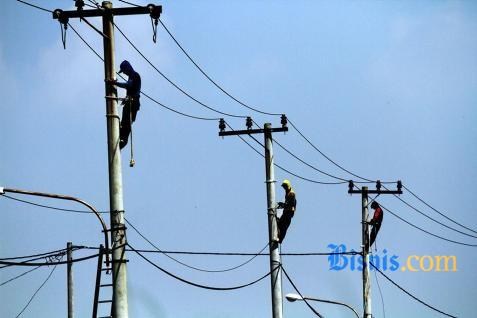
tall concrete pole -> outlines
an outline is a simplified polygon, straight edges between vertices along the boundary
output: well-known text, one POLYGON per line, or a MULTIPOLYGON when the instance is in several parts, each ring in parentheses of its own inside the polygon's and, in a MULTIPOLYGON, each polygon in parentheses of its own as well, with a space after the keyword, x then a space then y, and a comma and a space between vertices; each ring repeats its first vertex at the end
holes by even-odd
MULTIPOLYGON (((106 106, 108 149, 109 178, 110 206, 111 213, 110 218, 111 226, 113 270, 113 295, 112 312, 114 318, 128 318, 127 280, 127 273, 125 253, 125 246, 126 240, 124 222, 123 194, 122 179, 121 160, 119 144, 119 128, 120 124, 117 106, 117 93, 115 88, 111 83, 106 81, 105 83, 106 97, 106 106)), ((105 1, 101 4, 105 11, 103 18, 103 33, 106 35, 103 37, 105 77, 106 80, 111 80, 115 78, 114 39, 114 31, 113 16, 111 12, 112 6, 111 2, 105 1)))
POLYGON ((363 305, 364 313, 363 318, 372 318, 371 311, 371 292, 370 283, 369 260, 369 227, 367 223, 368 217, 368 187, 362 187, 362 241, 363 269, 362 273, 363 279, 363 305))
POLYGON ((74 316, 74 308, 73 287, 73 282, 72 261, 72 242, 67 242, 67 262, 68 260, 67 267, 67 297, 68 305, 68 318, 73 318, 74 316))
POLYGON ((266 179, 267 195, 268 218, 269 240, 270 259, 271 279, 272 302, 273 318, 282 318, 283 314, 282 291, 282 281, 280 268, 281 262, 279 248, 279 243, 275 240, 278 236, 276 212, 275 206, 276 202, 275 197, 275 186, 274 165, 274 161, 272 139, 271 124, 267 123, 264 126, 265 150, 266 179))

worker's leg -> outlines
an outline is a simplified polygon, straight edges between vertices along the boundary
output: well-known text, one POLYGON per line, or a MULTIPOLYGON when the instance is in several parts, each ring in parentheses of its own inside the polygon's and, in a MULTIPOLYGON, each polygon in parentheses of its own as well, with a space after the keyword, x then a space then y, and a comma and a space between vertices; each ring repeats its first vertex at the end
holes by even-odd
POLYGON ((120 149, 124 148, 127 144, 128 143, 128 139, 131 129, 131 111, 130 106, 128 103, 124 105, 122 113, 122 117, 120 127, 120 149))
POLYGON ((370 241, 369 248, 371 248, 371 247, 375 241, 376 238, 378 233, 381 226, 381 225, 382 224, 378 223, 373 226, 373 227, 370 234, 370 241))
POLYGON ((279 220, 278 226, 279 232, 279 243, 282 243, 285 237, 289 226, 290 226, 291 220, 293 215, 291 213, 287 213, 285 211, 279 220))

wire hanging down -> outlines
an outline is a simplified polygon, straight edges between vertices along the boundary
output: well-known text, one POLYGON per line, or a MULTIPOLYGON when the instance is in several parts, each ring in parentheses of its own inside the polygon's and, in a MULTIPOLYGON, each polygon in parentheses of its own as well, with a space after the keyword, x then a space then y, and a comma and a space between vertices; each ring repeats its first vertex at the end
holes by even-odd
POLYGON ((477 247, 477 245, 475 244, 471 244, 457 241, 446 238, 430 232, 426 230, 411 223, 398 215, 387 208, 380 204, 381 208, 382 208, 389 213, 407 224, 427 234, 446 241, 460 245, 468 246, 473 247, 477 247))
POLYGON ((52 275, 55 270, 57 266, 55 265, 45 280, 34 293, 31 297, 27 303, 23 308, 18 314, 16 317, 16 318, 20 317, 25 310, 26 310, 33 300, 38 293, 44 286, 48 281, 52 275))
POLYGON ((129 221, 125 218, 126 223, 134 229, 138 235, 139 235, 147 242, 159 252, 175 262, 184 266, 191 269, 203 272, 213 273, 226 272, 234 270, 239 268, 249 263, 262 253, 268 246, 268 243, 257 253, 253 255, 253 257, 246 261, 238 265, 229 268, 217 270, 210 270, 197 267, 189 265, 185 263, 174 258, 167 253, 163 251, 148 239, 129 221))
POLYGON ((223 291, 228 291, 240 289, 253 285, 259 282, 269 276, 274 271, 279 267, 276 268, 268 273, 257 279, 249 283, 237 286, 231 287, 216 287, 204 285, 192 282, 184 279, 162 268, 147 258, 129 244, 127 244, 132 250, 147 262, 165 274, 173 278, 189 285, 204 289, 210 290, 223 291))
POLYGON ((1 283, 0 282, 0 286, 3 286, 9 283, 26 275, 29 273, 34 271, 41 267, 42 266, 38 266, 34 268, 26 271, 5 281, 1 283))
POLYGON ((389 277, 380 270, 371 262, 369 262, 372 267, 390 282, 395 286, 412 298, 422 304, 429 308, 446 316, 450 317, 457 318, 456 316, 449 314, 438 309, 426 303, 420 299, 413 295, 395 282, 389 277))

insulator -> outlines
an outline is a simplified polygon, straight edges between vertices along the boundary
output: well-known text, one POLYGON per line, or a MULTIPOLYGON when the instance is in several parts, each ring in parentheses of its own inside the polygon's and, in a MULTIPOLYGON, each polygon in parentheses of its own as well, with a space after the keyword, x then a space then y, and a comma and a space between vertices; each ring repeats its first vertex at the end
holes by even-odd
POLYGON ((247 117, 246 120, 246 125, 247 129, 251 130, 250 129, 252 128, 253 124, 252 118, 251 117, 247 117))
POLYGON ((397 183, 397 187, 398 191, 402 192, 400 191, 402 191, 402 186, 403 188, 401 180, 398 180, 397 183))
POLYGON ((287 125, 287 118, 285 114, 282 114, 281 117, 281 124, 284 129, 287 125))
POLYGON ((220 132, 223 132, 224 131, 226 127, 225 121, 222 117, 219 121, 219 126, 220 132))
POLYGON ((85 4, 83 0, 75 0, 75 6, 78 10, 82 10, 85 4))
POLYGON ((157 6, 153 4, 148 4, 147 7, 149 9, 150 13, 150 17, 155 20, 159 19, 162 12, 162 6, 157 6))
POLYGON ((354 186, 354 182, 351 180, 349 180, 349 192, 351 192, 353 190, 354 186))
POLYGON ((381 182, 382 181, 378 180, 376 182, 376 187, 377 191, 381 191, 381 185, 382 187, 381 183, 381 182))

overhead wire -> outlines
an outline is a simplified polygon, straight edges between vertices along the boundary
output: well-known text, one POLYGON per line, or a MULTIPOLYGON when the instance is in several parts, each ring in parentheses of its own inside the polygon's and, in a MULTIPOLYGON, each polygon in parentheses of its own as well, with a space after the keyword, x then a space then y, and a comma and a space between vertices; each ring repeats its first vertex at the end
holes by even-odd
MULTIPOLYGON (((40 204, 30 201, 17 198, 4 194, 0 194, 0 197, 4 197, 15 201, 20 202, 31 205, 44 208, 60 211, 67 212, 85 214, 91 214, 95 212, 91 211, 71 209, 70 209, 54 207, 53 206, 40 204)), ((96 213, 109 213, 109 211, 99 211, 96 213)))
POLYGON ((115 27, 119 32, 126 40, 150 66, 175 88, 190 99, 202 106, 214 112, 221 114, 225 116, 239 118, 247 118, 247 116, 239 115, 232 114, 221 111, 208 105, 194 97, 173 81, 168 77, 144 55, 130 39, 126 35, 116 23, 113 23, 115 27))
POLYGON ((211 286, 200 284, 187 280, 176 275, 164 269, 147 258, 142 253, 138 251, 128 243, 127 245, 138 255, 144 260, 148 263, 162 272, 167 275, 186 284, 196 287, 209 290, 222 291, 228 291, 240 289, 251 286, 259 282, 267 277, 273 273, 278 267, 257 279, 249 283, 231 287, 221 287, 211 286))
POLYGON ((318 316, 318 317, 323 318, 323 317, 319 312, 315 310, 313 306, 310 305, 306 299, 302 294, 298 288, 292 280, 286 271, 283 267, 283 265, 280 266, 280 267, 282 271, 285 275, 287 279, 295 290, 300 296, 310 310, 318 316))
POLYGON ((423 305, 429 308, 446 316, 450 317, 457 318, 457 316, 452 315, 441 310, 440 310, 433 306, 423 301, 409 292, 398 284, 385 274, 370 261, 370 265, 385 278, 395 286, 401 290, 403 292, 409 296, 423 305))
POLYGON ((27 303, 23 308, 17 315, 16 318, 20 317, 25 310, 26 310, 38 293, 44 286, 48 281, 52 275, 55 270, 57 266, 58 265, 55 265, 47 277, 43 282, 37 289, 31 297, 27 303))
POLYGON ((471 244, 453 240, 444 237, 430 232, 420 227, 415 225, 396 214, 389 209, 385 207, 380 203, 380 207, 382 208, 392 215, 409 225, 423 232, 440 239, 446 241, 460 245, 473 247, 477 247, 477 245, 475 244, 471 244))
POLYGON ((1 283, 0 282, 0 286, 3 286, 9 283, 26 275, 40 268, 42 266, 38 266, 26 271, 5 281, 1 283))
POLYGON ((403 188, 413 196, 428 207, 443 217, 457 225, 461 226, 461 227, 466 229, 472 232, 477 234, 477 231, 466 226, 454 220, 443 213, 439 211, 433 207, 425 201, 418 196, 416 194, 403 184, 403 188))
MULTIPOLYGON (((220 119, 219 117, 213 118, 215 117, 207 117, 192 115, 179 111, 164 104, 160 102, 156 99, 150 96, 150 95, 143 91, 140 93, 154 103, 166 109, 179 115, 193 119, 199 120, 210 121, 216 121, 220 119)), ((101 56, 81 35, 69 22, 68 24, 74 32, 82 41, 100 60, 104 62, 104 60, 101 56)), ((120 76, 120 77, 124 79, 119 73, 116 74, 120 76)))
POLYGON ((213 270, 201 268, 194 266, 192 266, 171 256, 167 253, 162 250, 141 233, 130 221, 125 218, 126 223, 133 228, 135 232, 139 235, 147 242, 159 252, 175 262, 190 269, 196 270, 201 272, 214 273, 219 273, 231 271, 239 268, 244 266, 249 263, 262 253, 269 245, 268 243, 257 253, 254 254, 253 257, 244 262, 232 267, 227 268, 218 270, 213 270))
MULTIPOLYGON (((395 199, 396 198, 410 208, 415 211, 422 215, 428 219, 446 228, 456 232, 470 237, 477 238, 477 236, 466 233, 459 230, 449 225, 447 225, 433 218, 415 207, 410 204, 406 201, 400 197, 394 194, 395 199)), ((384 185, 383 188, 387 189, 384 185)))
POLYGON ((52 11, 41 7, 27 2, 22 0, 17 0, 17 2, 19 2, 31 7, 47 12, 52 13, 52 11))
MULTIPOLYGON (((76 263, 85 261, 99 256, 99 254, 93 254, 95 255, 90 255, 85 257, 77 258, 71 261, 67 261, 45 262, 35 262, 33 263, 29 260, 21 262, 0 261, 1 266, 2 265, 13 266, 47 266, 58 265, 62 265, 70 263, 76 263)), ((41 257, 44 258, 46 257, 41 257)))

